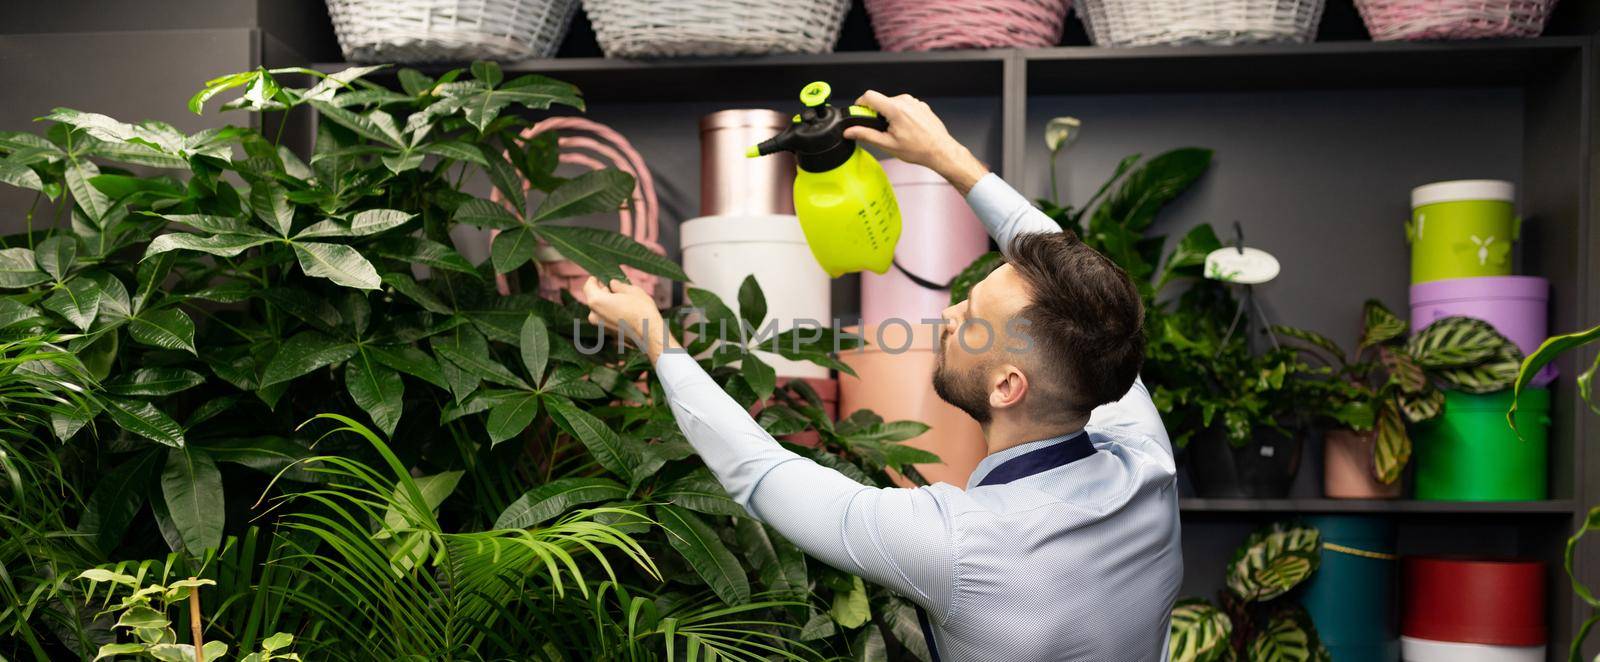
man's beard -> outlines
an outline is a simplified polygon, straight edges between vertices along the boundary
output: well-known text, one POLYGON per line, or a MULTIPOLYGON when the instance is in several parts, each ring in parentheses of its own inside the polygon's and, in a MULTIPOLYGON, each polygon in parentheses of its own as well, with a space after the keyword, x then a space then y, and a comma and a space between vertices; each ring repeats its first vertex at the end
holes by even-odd
POLYGON ((933 379, 933 385, 936 393, 941 399, 963 411, 981 425, 987 425, 990 421, 992 413, 988 400, 988 394, 982 387, 979 377, 982 371, 977 369, 966 375, 958 374, 947 365, 942 343, 937 358, 933 379))

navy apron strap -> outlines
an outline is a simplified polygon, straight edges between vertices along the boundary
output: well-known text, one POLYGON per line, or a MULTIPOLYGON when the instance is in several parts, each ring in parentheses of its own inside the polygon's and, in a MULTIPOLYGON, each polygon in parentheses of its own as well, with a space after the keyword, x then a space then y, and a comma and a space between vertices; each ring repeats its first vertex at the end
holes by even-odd
POLYGON ((931 622, 927 612, 922 606, 916 605, 915 607, 920 625, 930 657, 930 662, 941 662, 931 622))

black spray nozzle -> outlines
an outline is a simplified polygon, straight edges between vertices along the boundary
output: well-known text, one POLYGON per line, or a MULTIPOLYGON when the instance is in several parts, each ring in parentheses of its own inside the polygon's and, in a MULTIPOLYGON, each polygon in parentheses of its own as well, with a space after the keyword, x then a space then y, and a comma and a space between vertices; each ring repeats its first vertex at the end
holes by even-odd
POLYGON ((826 84, 814 83, 802 93, 802 100, 810 106, 796 116, 794 122, 781 133, 757 145, 749 152, 750 156, 766 155, 781 151, 795 152, 800 168, 810 172, 821 172, 833 169, 848 160, 855 148, 855 142, 844 138, 844 130, 854 126, 861 126, 883 131, 888 130, 888 121, 869 108, 854 105, 844 108, 826 105, 826 84), (821 85, 821 94, 812 89, 821 85))

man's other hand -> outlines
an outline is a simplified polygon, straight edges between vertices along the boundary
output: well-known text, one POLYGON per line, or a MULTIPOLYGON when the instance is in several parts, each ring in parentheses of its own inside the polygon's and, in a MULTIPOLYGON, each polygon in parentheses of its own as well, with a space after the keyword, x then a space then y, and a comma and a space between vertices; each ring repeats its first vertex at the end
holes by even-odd
POLYGON ((675 345, 666 331, 665 323, 651 295, 640 288, 624 280, 612 280, 609 287, 604 286, 592 275, 584 285, 584 293, 591 311, 588 319, 592 323, 622 334, 625 338, 645 351, 653 362, 667 346, 675 345))

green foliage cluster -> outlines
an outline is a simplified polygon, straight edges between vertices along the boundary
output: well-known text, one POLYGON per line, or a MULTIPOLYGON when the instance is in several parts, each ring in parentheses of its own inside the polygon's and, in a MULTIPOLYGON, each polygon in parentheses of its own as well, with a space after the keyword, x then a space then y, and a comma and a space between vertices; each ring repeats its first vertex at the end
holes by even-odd
POLYGON ((1173 662, 1225 662, 1243 659, 1252 662, 1324 662, 1333 659, 1320 640, 1308 614, 1302 608, 1281 598, 1312 575, 1320 565, 1322 542, 1319 530, 1300 524, 1277 522, 1252 533, 1236 551, 1227 568, 1226 587, 1219 595, 1219 606, 1200 598, 1182 599, 1173 607, 1168 651, 1173 662))
MULTIPOLYGON (((335 659, 649 659, 678 656, 736 659, 925 656, 910 604, 809 559, 730 500, 682 438, 643 354, 603 343, 580 303, 496 293, 493 276, 524 267, 541 241, 598 276, 621 278, 620 264, 681 281, 682 270, 624 236, 557 222, 624 205, 634 181, 615 169, 560 177, 553 135, 521 140, 533 114, 558 106, 584 108, 576 87, 538 75, 507 79, 495 64, 480 63, 436 77, 400 69, 398 91, 366 80, 380 68, 360 67, 329 75, 299 69, 255 70, 212 80, 189 104, 197 112, 222 93, 239 93, 222 107, 260 113, 256 124, 282 127, 295 112, 316 114, 314 145, 297 153, 271 132, 232 126, 187 135, 161 122, 127 123, 101 115, 58 108, 42 135, 0 132, 0 181, 36 192, 24 232, 0 240, 0 409, 25 413, 0 423, 0 491, 18 496, 0 503, 0 656, 37 659, 90 658, 105 645, 178 645, 163 634, 146 639, 91 606, 92 579, 73 579, 92 566, 134 578, 134 593, 187 577, 205 578, 206 640, 258 651, 275 631, 292 634, 297 654, 335 659), (451 246, 451 229, 463 225, 501 231, 488 261, 473 265, 451 246), (498 204, 463 189, 468 175, 483 174, 509 203, 498 204)), ((927 428, 862 412, 835 423, 803 383, 782 384, 747 345, 701 333, 689 345, 716 380, 777 436, 815 430, 819 445, 793 448, 870 486, 889 485, 888 470, 936 458, 899 444, 927 428)), ((779 354, 838 368, 831 330, 779 336, 779 354)), ((689 301, 712 323, 741 320, 709 292, 688 288, 689 301)), ((759 329, 765 298, 751 279, 740 293, 741 315, 759 329)))

